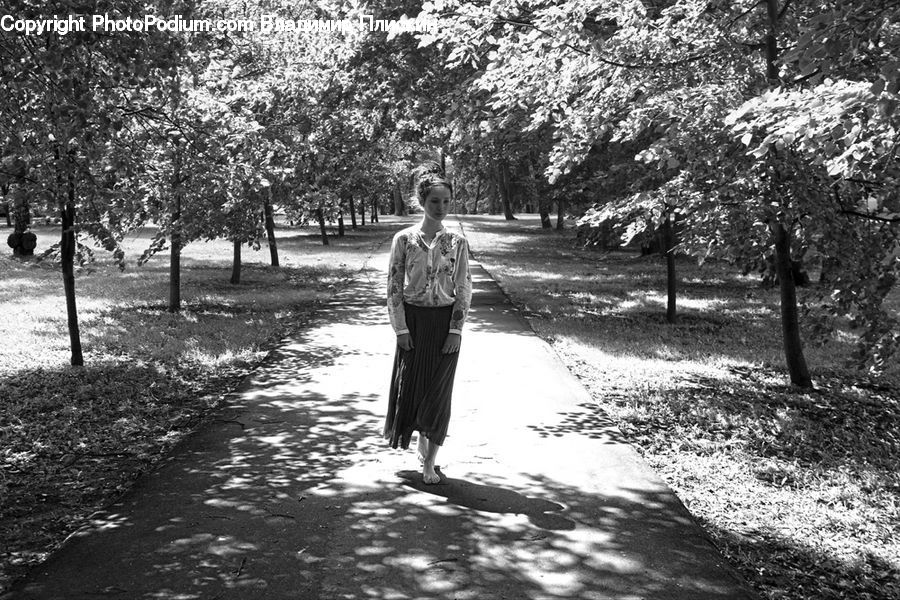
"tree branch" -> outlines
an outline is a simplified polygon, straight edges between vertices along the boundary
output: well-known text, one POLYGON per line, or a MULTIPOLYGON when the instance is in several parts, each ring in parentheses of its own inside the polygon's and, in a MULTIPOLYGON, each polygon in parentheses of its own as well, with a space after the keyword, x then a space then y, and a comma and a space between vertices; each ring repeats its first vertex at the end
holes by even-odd
POLYGON ((867 219, 881 222, 892 223, 900 223, 900 217, 881 217, 881 216, 858 212, 858 211, 846 209, 842 209, 840 213, 867 219))
POLYGON ((782 8, 779 12, 777 16, 777 20, 780 21, 784 16, 787 10, 791 4, 792 0, 785 0, 785 2, 782 8))
POLYGON ((736 22, 745 16, 749 14, 756 8, 766 0, 759 0, 743 12, 729 21, 727 26, 730 27, 736 22))
POLYGON ((809 79, 814 77, 822 72, 821 68, 817 67, 814 71, 807 75, 795 79, 788 84, 791 85, 796 85, 801 83, 809 79))

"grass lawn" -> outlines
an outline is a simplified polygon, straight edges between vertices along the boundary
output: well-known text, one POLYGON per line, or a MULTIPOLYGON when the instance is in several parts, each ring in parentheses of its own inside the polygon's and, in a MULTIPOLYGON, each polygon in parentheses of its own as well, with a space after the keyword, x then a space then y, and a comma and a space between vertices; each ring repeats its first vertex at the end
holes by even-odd
MULTIPOLYGON (((329 246, 322 245, 316 228, 281 227, 277 232, 281 268, 270 268, 268 248, 257 252, 245 247, 241 284, 229 284, 232 247, 227 241, 189 244, 182 252, 182 312, 167 313, 169 252, 160 253, 141 268, 134 263, 155 232, 148 227, 125 240, 127 268, 121 273, 101 249, 95 263, 75 276, 85 367, 69 367, 70 351, 61 276, 58 265, 15 260, 7 252, 0 256, 0 427, 0 593, 30 566, 39 562, 93 511, 107 504, 164 455, 181 437, 206 419, 221 400, 279 341, 314 317, 315 306, 353 278, 376 248, 389 243, 391 235, 409 221, 384 217, 381 223, 347 231, 343 238, 331 237, 329 246)), ((37 227, 39 253, 58 239, 57 227, 37 227)))
POLYGON ((656 471, 670 484, 726 556, 765 598, 801 600, 846 599, 889 600, 900 596, 900 367, 876 380, 845 366, 854 338, 850 331, 836 331, 833 342, 817 347, 807 344, 804 351, 818 389, 803 394, 789 388, 782 351, 777 289, 761 288, 756 277, 743 277, 727 264, 708 264, 701 268, 689 259, 679 259, 678 323, 665 323, 665 264, 657 257, 640 257, 631 252, 600 252, 576 247, 573 234, 541 229, 536 216, 524 215, 509 224, 500 216, 470 216, 461 218, 474 254, 525 313, 535 331, 547 340, 593 395, 599 409, 611 415, 656 471))

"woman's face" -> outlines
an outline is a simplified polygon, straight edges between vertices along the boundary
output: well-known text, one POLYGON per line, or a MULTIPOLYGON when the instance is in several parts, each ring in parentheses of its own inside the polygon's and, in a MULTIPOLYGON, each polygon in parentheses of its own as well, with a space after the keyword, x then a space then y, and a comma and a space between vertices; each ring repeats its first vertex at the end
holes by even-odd
POLYGON ((431 188, 422 204, 426 215, 433 220, 440 221, 447 215, 450 209, 451 197, 451 192, 445 185, 440 185, 431 188))

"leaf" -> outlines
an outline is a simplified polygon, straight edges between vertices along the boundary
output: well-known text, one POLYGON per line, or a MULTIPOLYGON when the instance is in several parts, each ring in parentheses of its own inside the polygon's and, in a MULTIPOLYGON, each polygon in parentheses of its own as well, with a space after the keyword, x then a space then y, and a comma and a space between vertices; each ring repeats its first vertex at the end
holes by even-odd
POLYGON ((743 145, 748 146, 749 146, 751 141, 752 141, 753 135, 750 131, 742 136, 740 140, 743 145))
POLYGON ((895 74, 893 78, 887 86, 888 93, 893 94, 897 94, 900 89, 900 78, 895 74))
POLYGON ((768 151, 768 145, 761 145, 749 153, 751 155, 755 157, 756 159, 760 159, 766 155, 768 151))
POLYGON ((886 83, 884 79, 878 79, 872 86, 870 89, 871 93, 876 96, 879 96, 885 88, 886 83))

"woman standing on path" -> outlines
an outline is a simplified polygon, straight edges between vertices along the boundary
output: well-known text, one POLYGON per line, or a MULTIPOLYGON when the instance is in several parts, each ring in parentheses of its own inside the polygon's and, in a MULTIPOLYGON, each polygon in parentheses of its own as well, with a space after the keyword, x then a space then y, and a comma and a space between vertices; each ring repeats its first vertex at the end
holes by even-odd
POLYGON ((452 389, 458 358, 461 331, 471 303, 472 285, 468 262, 468 244, 464 237, 443 227, 442 221, 449 211, 453 187, 439 172, 422 170, 417 176, 416 195, 425 212, 421 222, 398 232, 392 240, 387 289, 389 318, 398 340, 389 394, 389 403, 384 432, 392 447, 408 448, 413 430, 418 432, 418 455, 423 464, 423 481, 427 484, 439 483, 440 478, 435 469, 436 455, 446 436, 450 415, 452 389))

